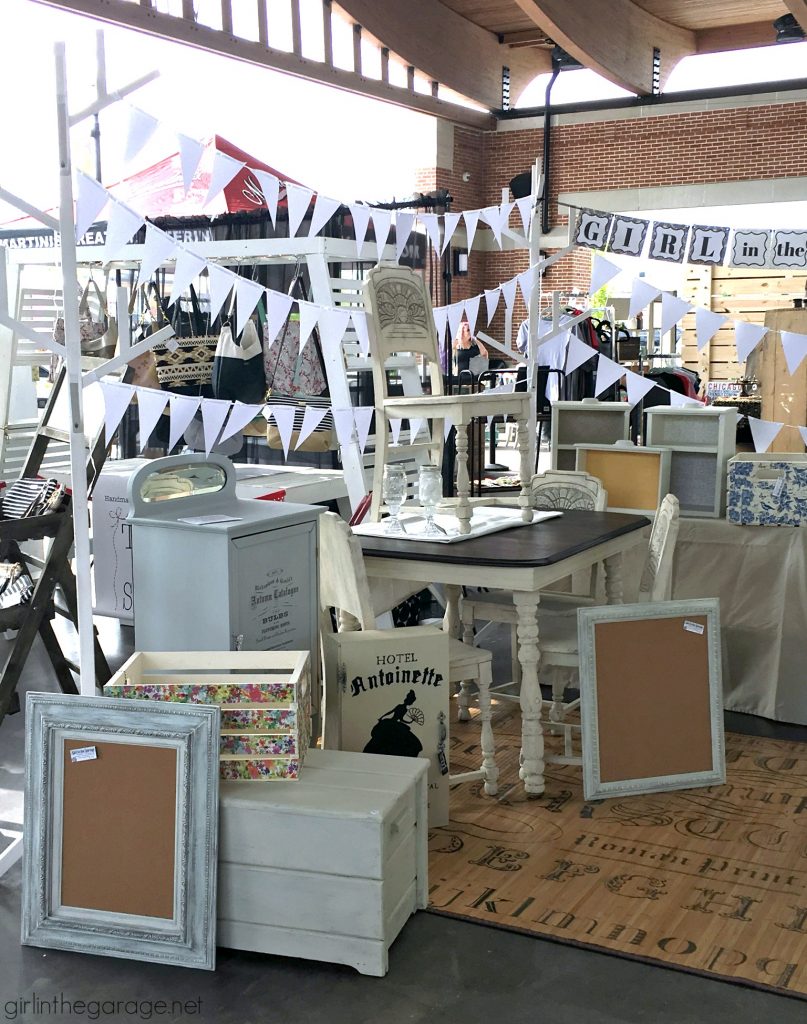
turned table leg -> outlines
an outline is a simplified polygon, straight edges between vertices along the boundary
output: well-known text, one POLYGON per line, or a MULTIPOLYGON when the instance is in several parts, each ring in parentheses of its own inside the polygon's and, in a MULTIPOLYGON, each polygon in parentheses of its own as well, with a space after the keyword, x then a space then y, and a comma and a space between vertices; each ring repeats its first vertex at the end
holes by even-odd
POLYGON ((521 511, 521 517, 523 521, 528 523, 532 522, 533 516, 531 491, 530 487, 533 471, 530 461, 530 447, 528 423, 527 418, 518 417, 517 422, 518 447, 520 459, 520 478, 521 488, 518 501, 521 511))
POLYGON ((468 469, 468 443, 467 426, 461 425, 456 428, 456 476, 457 498, 456 512, 459 523, 459 533, 468 534, 471 529, 470 520, 471 522, 472 511, 469 499, 470 491, 470 479, 468 469))
POLYGON ((541 719, 542 700, 538 676, 538 668, 540 660, 538 616, 539 593, 515 592, 513 597, 518 617, 518 651, 521 668, 520 702, 522 718, 522 743, 520 775, 524 783, 528 795, 541 795, 544 790, 544 746, 541 719))

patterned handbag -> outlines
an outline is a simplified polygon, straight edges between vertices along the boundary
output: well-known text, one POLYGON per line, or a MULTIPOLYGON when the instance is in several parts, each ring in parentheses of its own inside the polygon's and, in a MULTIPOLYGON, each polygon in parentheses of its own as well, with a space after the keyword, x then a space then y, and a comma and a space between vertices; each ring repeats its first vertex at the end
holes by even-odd
POLYGON ((4 520, 21 519, 58 512, 65 507, 69 498, 65 487, 54 479, 20 478, 4 489, 0 503, 0 518, 4 520))
POLYGON ((32 597, 34 589, 34 582, 25 566, 19 562, 0 562, 0 609, 3 610, 21 605, 28 604, 32 597))
POLYGON ((188 314, 181 310, 179 300, 174 305, 173 324, 176 336, 167 344, 154 345, 153 350, 157 378, 161 387, 167 391, 195 394, 207 392, 207 397, 212 397, 212 377, 213 365, 218 337, 203 335, 204 324, 194 287, 190 286, 191 310, 188 314))

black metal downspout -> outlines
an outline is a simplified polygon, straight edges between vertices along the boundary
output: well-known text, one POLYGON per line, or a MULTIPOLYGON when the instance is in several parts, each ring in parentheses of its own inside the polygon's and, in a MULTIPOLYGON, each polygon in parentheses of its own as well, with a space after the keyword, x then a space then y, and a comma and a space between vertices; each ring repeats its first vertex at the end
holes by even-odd
POLYGON ((545 96, 544 114, 542 167, 543 179, 543 195, 541 217, 541 226, 542 234, 547 235, 550 229, 549 218, 549 200, 551 137, 551 91, 561 69, 553 60, 553 70, 547 85, 545 96))

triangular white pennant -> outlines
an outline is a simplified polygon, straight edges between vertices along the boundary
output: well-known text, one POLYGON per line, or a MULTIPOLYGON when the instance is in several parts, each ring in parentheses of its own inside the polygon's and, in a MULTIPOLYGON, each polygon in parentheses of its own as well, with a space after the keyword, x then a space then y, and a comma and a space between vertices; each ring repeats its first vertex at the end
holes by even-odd
POLYGON ((361 257, 361 252, 364 242, 372 210, 364 205, 357 203, 348 204, 350 210, 353 223, 357 256, 361 257))
POLYGON ((593 295, 596 292, 621 272, 621 268, 606 259, 597 253, 593 256, 591 280, 589 290, 589 295, 593 295))
POLYGON ((139 275, 139 284, 148 284, 155 270, 174 255, 178 246, 174 239, 151 223, 147 221, 145 241, 142 251, 139 275))
POLYGON ((402 255, 411 234, 415 218, 415 214, 399 211, 396 214, 395 230, 396 234, 396 261, 400 261, 402 255))
POLYGON ((332 409, 334 424, 338 442, 340 446, 344 447, 352 441, 354 428, 353 408, 345 409, 332 409))
POLYGON ((432 245, 435 254, 441 253, 439 218, 437 214, 431 213, 420 213, 419 218, 426 230, 432 245))
POLYGON ((267 289, 267 318, 265 330, 265 336, 267 340, 267 348, 271 347, 288 317, 294 300, 289 295, 267 289))
POLYGON ((798 429, 802 438, 803 443, 807 446, 807 427, 799 426, 798 429))
POLYGON ((222 443, 240 431, 260 415, 264 407, 260 405, 253 405, 234 402, 227 422, 221 433, 219 442, 222 443))
POLYGON ((454 234, 462 213, 453 213, 449 212, 444 215, 444 234, 440 254, 442 255, 448 246, 454 234))
POLYGON ((510 215, 515 206, 515 202, 509 201, 499 205, 499 222, 501 232, 509 228, 509 221, 510 215))
POLYGON ((374 409, 372 406, 368 407, 363 406, 354 408, 354 419, 360 452, 364 454, 367 445, 374 409))
POLYGON ((498 305, 501 294, 501 288, 497 286, 496 288, 484 290, 484 297, 486 306, 487 318, 487 324, 489 325, 498 305))
POLYGON ((223 191, 243 168, 246 164, 222 152, 217 150, 214 155, 209 187, 203 206, 205 207, 223 191))
POLYGON ((97 219, 111 197, 107 191, 99 182, 78 170, 77 175, 77 194, 75 212, 75 220, 76 240, 79 241, 86 231, 97 219))
POLYGON ((274 175, 268 172, 252 168, 250 169, 257 179, 265 201, 273 226, 276 222, 277 207, 279 198, 280 180, 274 175))
POLYGON ((800 364, 807 354, 807 335, 783 330, 779 331, 789 374, 795 374, 800 364))
POLYGON ((182 295, 191 282, 203 272, 206 266, 206 261, 188 250, 180 249, 175 266, 171 291, 169 298, 169 305, 173 305, 182 295))
POLYGON ((515 277, 501 284, 501 291, 505 301, 506 307, 508 310, 512 310, 514 303, 518 281, 515 277))
POLYGON ((237 275, 226 269, 215 264, 207 263, 210 307, 210 324, 215 320, 225 303, 236 281, 237 275))
POLYGON ((232 403, 224 400, 210 399, 203 399, 201 406, 204 436, 205 454, 209 455, 217 439, 228 416, 232 403))
POLYGON ((388 422, 392 436, 392 445, 398 445, 403 421, 399 418, 390 418, 388 422))
POLYGON ((663 390, 667 390, 670 396, 670 405, 677 407, 693 407, 696 405, 701 405, 703 404, 691 397, 681 394, 681 393, 664 388, 663 390))
POLYGON ((481 211, 477 210, 464 211, 462 215, 466 225, 467 245, 468 253, 470 254, 472 247, 480 216, 481 211))
POLYGON ((565 371, 567 375, 571 373, 597 354, 595 349, 581 341, 576 335, 572 334, 569 341, 567 349, 565 371))
POLYGON ((501 233, 502 229, 501 218, 501 209, 497 206, 493 206, 482 209, 480 213, 481 218, 490 226, 497 244, 501 250, 501 233))
POLYGON ((157 129, 159 122, 156 118, 135 107, 130 107, 130 112, 126 146, 124 156, 124 162, 127 163, 135 157, 147 143, 157 129))
POLYGON ((168 402, 168 394, 159 389, 153 388, 136 388, 138 411, 138 447, 140 451, 148 446, 149 439, 157 424, 168 402))
POLYGON ((297 443, 294 449, 299 449, 302 444, 314 431, 328 414, 330 410, 326 408, 320 408, 310 405, 306 405, 302 422, 298 435, 297 443))
POLYGON ((633 282, 628 315, 629 320, 633 318, 652 303, 660 293, 660 289, 640 278, 636 278, 633 282))
POLYGON ((755 450, 756 452, 761 453, 766 452, 776 437, 783 428, 784 424, 780 422, 773 422, 761 420, 755 417, 746 416, 750 427, 755 450))
POLYGON ((525 305, 529 311, 532 294, 532 291, 537 281, 539 271, 537 267, 532 267, 517 276, 517 281, 523 297, 525 305))
POLYGON ((296 233, 306 214, 310 205, 314 190, 287 182, 285 186, 288 211, 288 238, 294 238, 296 233))
POLYGON ((684 300, 666 292, 662 292, 662 311, 660 332, 662 336, 668 333, 692 308, 691 304, 684 300))
POLYGON ((319 314, 322 308, 319 305, 309 302, 297 299, 300 317, 300 331, 299 352, 303 351, 310 337, 312 331, 317 326, 319 314))
POLYGON ((185 192, 189 189, 201 161, 205 146, 199 141, 179 133, 177 137, 178 141, 181 167, 185 192))
POLYGON ((444 439, 446 442, 452 430, 454 426, 453 421, 447 417, 444 420, 444 439))
POLYGON ((636 405, 640 403, 646 395, 656 385, 652 379, 628 370, 626 374, 628 402, 631 405, 636 405))
POLYGON ((99 381, 102 390, 105 412, 105 436, 106 444, 109 445, 131 401, 134 391, 133 387, 121 383, 105 381, 99 381))
POLYGON ((309 228, 309 236, 312 237, 317 235, 326 225, 341 204, 339 200, 336 200, 321 194, 317 194, 309 228))
POLYGON ((535 201, 535 196, 529 195, 516 200, 516 205, 519 211, 521 218, 523 227, 524 235, 529 238, 530 226, 532 220, 535 201))
POLYGON ((437 334, 438 342, 442 343, 444 341, 446 328, 448 320, 448 307, 441 306, 433 308, 433 316, 437 334))
POLYGON ((367 324, 367 316, 364 311, 356 310, 351 310, 351 320, 356 334, 361 355, 365 357, 369 355, 370 349, 370 342, 367 324))
POLYGON ((726 316, 699 306, 696 310, 696 338, 698 351, 702 350, 705 346, 729 318, 726 316))
POLYGON ((199 408, 201 401, 201 397, 181 395, 171 393, 169 397, 170 411, 170 428, 168 450, 169 454, 183 436, 199 408))
POLYGON ((240 336, 246 324, 264 293, 264 287, 259 283, 243 276, 237 276, 235 285, 236 301, 236 337, 240 336))
POLYGON ((391 225, 392 215, 391 211, 374 208, 372 214, 372 219, 376 242, 379 262, 383 259, 384 248, 386 245, 391 225))
POLYGON ((464 309, 464 303, 461 301, 450 304, 446 307, 450 332, 452 339, 458 337, 462 320, 464 309))
POLYGON ((594 390, 595 396, 597 396, 620 380, 625 373, 625 368, 618 363, 600 354, 599 356, 594 390))
POLYGON ((109 212, 103 258, 105 263, 116 258, 121 250, 141 228, 144 223, 144 217, 121 202, 113 201, 109 212))
POLYGON ((318 319, 323 350, 326 354, 340 346, 352 314, 349 309, 343 309, 335 307, 321 307, 319 310, 318 319))
POLYGON ((409 428, 410 432, 409 436, 410 444, 414 443, 421 431, 425 423, 425 418, 413 418, 409 420, 409 428))
POLYGON ((464 301, 464 311, 469 324, 471 336, 475 336, 475 331, 481 298, 481 296, 477 295, 465 300, 464 301))
POLYGON ((734 320, 735 340, 738 362, 743 364, 768 331, 766 327, 744 321, 734 320))
POLYGON ((288 458, 289 451, 294 425, 296 410, 294 406, 285 406, 269 404, 268 411, 274 419, 281 439, 284 458, 288 458))

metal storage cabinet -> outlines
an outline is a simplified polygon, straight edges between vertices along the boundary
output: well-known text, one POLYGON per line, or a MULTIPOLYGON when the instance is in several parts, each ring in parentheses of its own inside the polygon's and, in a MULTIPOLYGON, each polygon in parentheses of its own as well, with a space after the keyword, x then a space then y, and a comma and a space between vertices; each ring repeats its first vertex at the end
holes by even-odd
POLYGON ((237 499, 235 492, 236 476, 233 464, 221 456, 183 455, 155 460, 133 474, 129 487, 135 595, 134 608, 135 643, 139 649, 153 651, 235 650, 239 645, 245 650, 298 650, 310 652, 312 665, 318 664, 318 515, 324 510, 315 506, 237 499))

